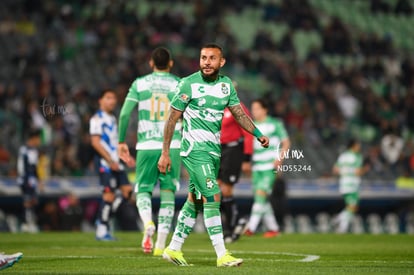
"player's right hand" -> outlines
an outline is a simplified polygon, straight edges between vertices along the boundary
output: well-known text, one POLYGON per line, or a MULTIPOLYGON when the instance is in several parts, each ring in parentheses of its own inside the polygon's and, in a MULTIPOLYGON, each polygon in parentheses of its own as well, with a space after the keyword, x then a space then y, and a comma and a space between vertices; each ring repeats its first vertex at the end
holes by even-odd
POLYGON ((161 154, 160 158, 158 162, 158 168, 160 172, 161 173, 165 175, 167 171, 170 172, 171 168, 171 160, 168 154, 161 154))
POLYGON ((120 169, 119 164, 116 162, 112 161, 111 163, 110 161, 110 169, 113 171, 119 171, 120 169))
POLYGON ((127 165, 127 166, 131 168, 135 166, 135 160, 131 157, 128 146, 126 143, 119 143, 118 146, 118 154, 120 159, 124 161, 127 165))

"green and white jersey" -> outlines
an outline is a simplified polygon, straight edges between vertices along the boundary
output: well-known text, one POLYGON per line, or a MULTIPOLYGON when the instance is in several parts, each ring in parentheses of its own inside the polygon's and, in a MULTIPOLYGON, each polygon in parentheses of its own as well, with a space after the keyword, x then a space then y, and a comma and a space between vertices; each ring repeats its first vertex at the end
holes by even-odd
POLYGON ((220 141, 221 127, 224 110, 227 106, 234 106, 240 103, 236 92, 230 78, 221 75, 214 81, 209 82, 204 79, 200 71, 187 77, 183 78, 177 87, 177 91, 174 98, 171 103, 172 108, 183 111, 183 128, 181 148, 181 156, 187 156, 192 151, 204 151, 217 156, 221 156, 221 148, 220 141))
POLYGON ((344 194, 358 192, 360 183, 362 178, 355 173, 360 167, 361 169, 363 162, 361 153, 356 153, 350 150, 348 150, 339 155, 336 165, 339 169, 339 189, 341 194, 344 194))
MULTIPOLYGON (((139 150, 162 149, 163 139, 163 134, 164 126, 169 114, 170 103, 175 94, 175 90, 180 80, 177 76, 166 72, 153 72, 153 73, 137 78, 132 84, 127 95, 126 100, 136 101, 138 105, 138 117, 137 140, 136 149, 139 150)), ((181 122, 177 122, 170 148, 180 148, 181 130, 181 122)))
POLYGON ((252 158, 252 171, 258 171, 275 170, 274 162, 278 156, 278 153, 281 149, 281 141, 289 137, 283 123, 280 119, 267 116, 263 122, 259 122, 255 121, 256 126, 261 132, 265 136, 269 138, 269 148, 264 148, 257 142, 254 143, 254 150, 252 158))

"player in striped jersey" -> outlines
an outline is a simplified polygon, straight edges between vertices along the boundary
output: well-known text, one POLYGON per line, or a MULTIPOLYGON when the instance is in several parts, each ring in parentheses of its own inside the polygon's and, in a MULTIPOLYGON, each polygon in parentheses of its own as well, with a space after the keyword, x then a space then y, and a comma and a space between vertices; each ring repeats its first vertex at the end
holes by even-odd
POLYGON ((138 114, 139 120, 137 130, 136 183, 135 187, 137 208, 144 226, 144 235, 141 245, 145 254, 153 252, 154 256, 161 256, 163 252, 174 214, 175 204, 175 193, 179 185, 180 167, 180 160, 179 153, 181 134, 181 123, 177 123, 174 133, 171 148, 171 156, 175 161, 170 173, 163 175, 158 170, 156 164, 161 154, 164 126, 170 106, 170 102, 180 78, 170 73, 173 63, 170 52, 165 47, 160 47, 153 50, 149 64, 153 72, 147 75, 137 78, 132 84, 127 95, 120 114, 119 145, 119 154, 123 160, 127 161, 131 158, 125 139, 130 116, 133 109, 138 105, 138 114), (158 218, 157 238, 154 251, 152 237, 155 230, 155 225, 152 218, 152 208, 151 195, 159 179, 160 185, 160 208, 158 218))
POLYGON ((183 244, 194 226, 197 214, 195 201, 202 201, 204 208, 204 222, 217 256, 217 266, 239 266, 244 260, 233 257, 225 248, 220 212, 220 190, 216 179, 218 175, 221 154, 220 133, 224 110, 227 106, 238 123, 247 131, 255 136, 264 147, 268 147, 268 138, 263 136, 243 110, 231 80, 226 76, 219 74, 220 69, 225 63, 221 47, 215 44, 209 44, 201 47, 200 58, 200 71, 182 79, 171 103, 171 111, 165 127, 162 154, 158 163, 159 170, 163 173, 169 172, 172 164, 170 146, 178 119, 183 116, 184 120, 181 150, 182 161, 190 176, 188 198, 179 214, 176 227, 170 244, 164 251, 163 257, 168 260, 180 266, 188 265, 181 250, 183 244))
MULTIPOLYGON (((109 221, 111 216, 118 208, 124 199, 129 199, 132 189, 124 170, 124 166, 120 161, 117 151, 118 141, 118 131, 116 118, 112 113, 116 107, 117 100, 115 92, 111 90, 104 90, 101 94, 99 100, 99 110, 94 114, 90 120, 90 126, 91 144, 96 153, 95 160, 96 167, 98 171, 101 185, 103 189, 102 199, 102 203, 98 214, 98 218, 96 230, 96 240, 109 241, 114 240, 109 229, 109 221), (121 191, 121 196, 117 196, 116 191, 119 187, 121 191)), ((134 165, 130 162, 128 166, 134 165)))
POLYGON ((39 178, 37 170, 39 154, 38 149, 41 143, 41 134, 40 130, 30 130, 28 136, 26 143, 19 148, 19 152, 17 166, 18 175, 17 182, 20 186, 23 194, 23 209, 24 207, 23 220, 21 230, 25 232, 37 232, 38 230, 36 223, 36 219, 35 208, 38 202, 37 194, 38 188, 42 188, 41 182, 39 178))
POLYGON ((337 233, 344 233, 348 232, 349 226, 354 216, 358 209, 359 199, 359 190, 361 181, 361 177, 367 170, 369 166, 363 166, 363 159, 360 152, 361 146, 358 141, 354 139, 348 142, 347 150, 340 154, 333 168, 334 175, 339 175, 339 190, 343 197, 345 202, 345 207, 335 219, 334 223, 338 224, 337 233))
POLYGON ((284 153, 290 148, 290 141, 282 121, 279 119, 268 116, 268 110, 267 103, 261 99, 257 99, 252 102, 251 109, 252 115, 255 123, 262 133, 270 138, 268 150, 265 150, 256 144, 254 144, 254 150, 252 158, 252 181, 254 193, 254 201, 250 217, 245 235, 254 235, 261 220, 262 220, 268 231, 264 233, 264 237, 270 238, 278 235, 279 227, 275 218, 269 199, 276 176, 277 167, 282 164, 284 153))

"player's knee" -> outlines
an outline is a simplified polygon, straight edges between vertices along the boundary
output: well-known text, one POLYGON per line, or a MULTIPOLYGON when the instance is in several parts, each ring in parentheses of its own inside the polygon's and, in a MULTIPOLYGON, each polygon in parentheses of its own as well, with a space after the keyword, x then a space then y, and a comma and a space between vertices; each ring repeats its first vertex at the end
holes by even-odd
POLYGON ((358 206, 356 205, 348 205, 347 207, 348 211, 353 212, 351 213, 356 213, 358 210, 358 206))
POLYGON ((221 195, 222 194, 218 193, 211 196, 208 196, 204 197, 204 202, 220 202, 221 200, 221 195))
POLYGON ((258 190, 256 190, 255 195, 263 197, 267 197, 268 195, 269 194, 265 191, 260 189, 258 190))
POLYGON ((263 190, 257 190, 255 193, 254 197, 254 201, 260 203, 266 203, 264 202, 268 201, 268 194, 263 190))
POLYGON ((105 202, 113 202, 115 198, 115 195, 113 191, 109 188, 105 188, 103 193, 102 198, 105 202))
POLYGON ((123 196, 126 200, 129 200, 131 197, 133 192, 132 187, 131 185, 125 185, 121 187, 121 191, 123 196))
POLYGON ((233 195, 233 186, 230 184, 224 183, 223 181, 222 185, 220 185, 222 195, 225 197, 229 197, 233 195))

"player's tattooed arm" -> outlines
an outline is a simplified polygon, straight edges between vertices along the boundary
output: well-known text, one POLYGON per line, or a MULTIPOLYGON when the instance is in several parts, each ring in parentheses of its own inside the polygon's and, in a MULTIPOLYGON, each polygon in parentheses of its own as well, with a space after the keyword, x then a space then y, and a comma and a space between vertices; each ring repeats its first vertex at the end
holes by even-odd
POLYGON ((229 107, 229 109, 231 112, 236 121, 238 122, 241 127, 250 133, 253 134, 254 130, 256 127, 251 119, 244 111, 240 104, 237 105, 229 107))
POLYGON ((165 174, 171 170, 171 159, 169 155, 169 152, 170 146, 175 128, 177 121, 182 115, 183 112, 175 109, 174 108, 170 108, 170 113, 165 125, 164 130, 163 148, 162 151, 160 158, 159 158, 157 166, 160 172, 160 173, 165 174))
POLYGON ((229 109, 231 112, 236 121, 238 122, 241 127, 256 137, 259 142, 261 143, 262 147, 267 148, 269 145, 269 138, 265 136, 263 136, 261 132, 257 129, 255 125, 251 119, 244 111, 240 104, 237 105, 229 107, 229 109))
POLYGON ((164 132, 163 149, 162 148, 163 153, 169 154, 169 150, 172 139, 175 129, 177 121, 181 118, 183 112, 175 109, 174 108, 170 108, 170 113, 167 121, 164 128, 164 132))

